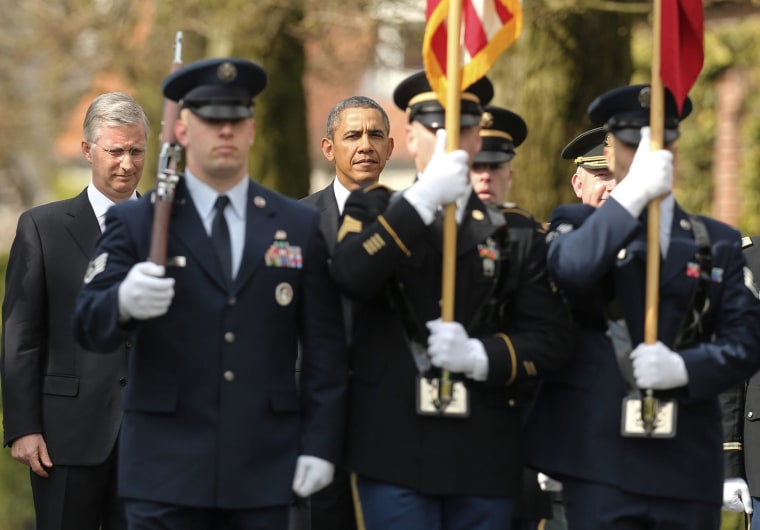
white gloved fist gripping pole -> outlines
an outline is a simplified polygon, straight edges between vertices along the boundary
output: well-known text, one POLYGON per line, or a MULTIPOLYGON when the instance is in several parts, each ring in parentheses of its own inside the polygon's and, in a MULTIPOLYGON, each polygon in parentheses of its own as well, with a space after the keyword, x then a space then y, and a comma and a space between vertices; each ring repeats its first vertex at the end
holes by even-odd
POLYGON ((440 318, 425 323, 431 333, 428 339, 428 351, 432 365, 454 373, 462 373, 469 378, 479 381, 486 380, 489 368, 488 359, 483 343, 477 339, 470 338, 462 325, 458 322, 444 322, 440 318))
POLYGON ((537 481, 541 490, 549 492, 562 492, 563 487, 561 482, 543 473, 539 472, 537 475, 537 481))
POLYGON ((431 224, 438 208, 444 205, 456 202, 459 198, 464 197, 470 193, 469 167, 469 156, 466 151, 460 149, 446 153, 446 132, 443 128, 436 132, 436 143, 432 157, 422 174, 404 193, 404 197, 415 209, 423 221, 427 225, 431 224))
POLYGON ((734 512, 744 512, 750 515, 753 511, 752 500, 746 481, 743 478, 737 477, 725 479, 723 493, 723 509, 734 512))
POLYGON ((332 482, 334 474, 334 465, 326 460, 314 456, 306 455, 300 455, 297 460, 296 469, 292 487, 294 492, 301 497, 308 497, 327 486, 332 482))
POLYGON ((173 298, 175 279, 164 277, 165 267, 151 262, 146 261, 135 264, 130 270, 118 289, 118 300, 120 321, 124 322, 130 319, 143 320, 160 316, 167 312, 173 298))
POLYGON ((628 172, 626 176, 618 183, 610 195, 618 202, 634 217, 638 217, 649 202, 654 199, 670 192, 672 188, 673 160, 673 154, 665 149, 650 151, 650 127, 641 127, 641 139, 628 172))
POLYGON ((670 349, 658 340, 655 344, 640 343, 630 354, 632 361, 634 379, 638 387, 643 389, 666 390, 684 386, 688 384, 688 373, 682 356, 670 349))

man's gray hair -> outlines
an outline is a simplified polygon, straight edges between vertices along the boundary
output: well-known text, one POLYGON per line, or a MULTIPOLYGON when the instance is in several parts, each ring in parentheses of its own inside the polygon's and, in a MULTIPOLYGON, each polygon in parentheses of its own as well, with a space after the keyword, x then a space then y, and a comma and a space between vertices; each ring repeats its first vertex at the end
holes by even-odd
POLYGON ((149 121, 142 107, 130 96, 122 92, 109 92, 96 97, 91 103, 86 113, 83 124, 83 135, 85 140, 91 144, 95 142, 100 134, 100 128, 105 127, 114 127, 134 125, 141 125, 145 131, 146 141, 150 133, 150 126, 149 121))

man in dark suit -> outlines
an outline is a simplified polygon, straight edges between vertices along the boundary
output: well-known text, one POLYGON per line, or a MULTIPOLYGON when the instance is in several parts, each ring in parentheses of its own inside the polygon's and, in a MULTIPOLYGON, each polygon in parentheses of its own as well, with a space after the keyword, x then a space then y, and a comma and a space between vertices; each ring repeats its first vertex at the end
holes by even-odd
POLYGON ((588 108, 592 122, 609 130, 609 146, 604 148, 617 185, 600 207, 578 204, 560 206, 552 213, 549 237, 548 266, 557 287, 565 293, 574 312, 578 345, 575 360, 569 369, 546 378, 526 424, 528 463, 562 482, 568 528, 687 528, 695 530, 715 530, 719 527, 723 477, 719 393, 740 382, 760 366, 760 308, 754 293, 746 287, 740 234, 716 220, 683 212, 671 194, 674 146, 680 121, 692 110, 688 99, 680 110, 669 91, 665 92, 664 149, 649 150, 649 85, 619 87, 596 98, 588 108), (657 343, 644 343, 646 252, 658 252, 662 259, 659 277, 657 343), (660 196, 659 248, 647 249, 647 204, 660 196), (644 422, 645 388, 652 391, 657 402, 652 424, 644 422))
POLYGON ((347 367, 339 294, 329 274, 327 246, 319 230, 319 212, 313 206, 302 204, 255 183, 248 174, 247 155, 254 140, 253 99, 266 85, 266 72, 256 64, 243 59, 221 58, 194 62, 174 72, 163 83, 164 96, 181 104, 174 133, 185 150, 186 170, 177 187, 168 234, 166 267, 148 261, 154 207, 150 197, 108 210, 108 229, 97 247, 77 303, 75 322, 79 339, 87 346, 104 351, 129 337, 133 342, 120 448, 119 493, 126 498, 129 529, 219 530, 281 530, 287 527, 288 509, 293 493, 305 498, 330 483, 341 450, 344 425, 347 367), (300 344, 302 360, 299 388, 293 373, 300 344))
POLYGON ((444 110, 421 71, 404 80, 394 91, 394 102, 407 113, 406 144, 416 161, 417 181, 398 195, 379 185, 353 191, 347 200, 332 264, 336 281, 353 300, 355 310, 352 336, 347 465, 356 474, 363 523, 368 530, 400 529, 473 530, 508 528, 522 476, 520 422, 517 381, 533 379, 561 364, 568 354, 569 327, 564 305, 552 290, 545 267, 545 241, 540 225, 523 212, 503 212, 487 207, 469 185, 469 165, 481 145, 479 133, 483 107, 494 94, 490 80, 483 78, 466 89, 461 98, 460 149, 445 153, 444 110), (443 322, 441 318, 442 254, 443 233, 439 206, 457 203, 457 248, 454 320, 443 322), (452 380, 451 401, 437 393, 447 372, 452 380))
MULTIPOLYGON (((301 201, 316 205, 320 210, 320 227, 331 255, 335 247, 339 221, 345 202, 351 191, 378 183, 382 171, 393 150, 394 141, 390 134, 390 123, 386 112, 379 104, 370 98, 362 96, 353 96, 341 101, 332 108, 327 119, 325 137, 320 141, 325 158, 335 164, 336 176, 330 185, 306 197, 301 201)), ((351 490, 349 471, 342 466, 337 466, 333 483, 311 497, 310 507, 311 530, 351 530, 357 528, 351 490)), ((351 333, 351 309, 349 300, 342 298, 343 311, 348 341, 351 333)))
POLYGON ((136 198, 136 189, 143 170, 149 126, 145 112, 132 98, 122 93, 106 93, 92 101, 85 116, 81 149, 92 168, 91 182, 77 197, 33 208, 21 215, 9 258, 3 313, 2 387, 4 418, 4 445, 10 445, 13 458, 30 467, 37 529, 113 530, 127 528, 123 504, 116 496, 116 449, 121 420, 121 401, 126 379, 127 342, 114 343, 107 356, 85 350, 76 342, 70 322, 77 294, 97 240, 104 227, 106 210, 115 203, 136 198))

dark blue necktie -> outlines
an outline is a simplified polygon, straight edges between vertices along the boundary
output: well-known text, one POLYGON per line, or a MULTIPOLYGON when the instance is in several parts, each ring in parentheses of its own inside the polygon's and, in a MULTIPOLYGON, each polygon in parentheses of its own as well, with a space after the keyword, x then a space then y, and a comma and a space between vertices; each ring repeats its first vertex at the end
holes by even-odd
POLYGON ((228 226, 224 214, 224 210, 230 201, 229 197, 225 195, 221 195, 216 198, 215 206, 216 214, 212 224, 211 239, 220 261, 223 270, 228 281, 231 281, 232 273, 232 264, 230 236, 228 226))

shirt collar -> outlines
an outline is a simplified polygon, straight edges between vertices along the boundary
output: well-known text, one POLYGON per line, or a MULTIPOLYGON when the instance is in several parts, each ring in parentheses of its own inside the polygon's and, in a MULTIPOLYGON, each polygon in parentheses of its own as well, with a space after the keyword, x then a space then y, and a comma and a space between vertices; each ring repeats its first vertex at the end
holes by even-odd
POLYGON ((333 182, 333 189, 336 201, 338 208, 339 214, 342 215, 346 201, 351 192, 342 184, 336 176, 333 182))
MULTIPOLYGON (((202 219, 207 219, 214 216, 214 207, 216 199, 221 194, 196 177, 186 169, 184 173, 185 183, 188 191, 198 212, 202 219)), ((231 188, 222 193, 230 198, 230 207, 235 215, 241 219, 245 217, 248 189, 250 178, 247 176, 231 188)))
MULTIPOLYGON (((101 230, 104 225, 104 218, 108 209, 116 203, 105 195, 96 187, 91 179, 87 187, 87 191, 88 199, 93 209, 95 215, 101 225, 101 230)), ((133 200, 137 198, 137 194, 135 190, 130 197, 129 200, 133 200)))

